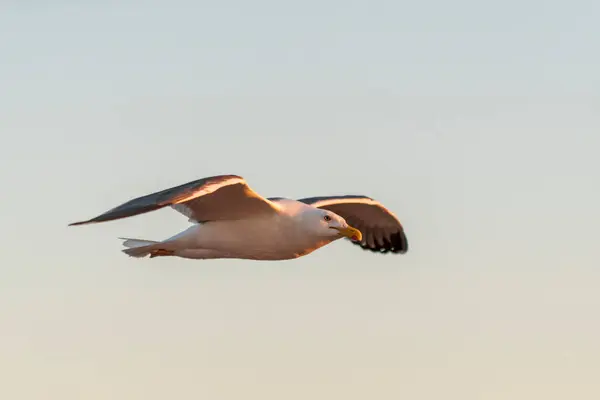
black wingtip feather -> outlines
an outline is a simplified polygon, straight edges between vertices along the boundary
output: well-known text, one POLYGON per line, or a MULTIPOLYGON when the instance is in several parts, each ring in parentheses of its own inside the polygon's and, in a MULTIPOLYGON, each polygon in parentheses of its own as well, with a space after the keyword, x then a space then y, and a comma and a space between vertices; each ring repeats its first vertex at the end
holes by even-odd
POLYGON ((368 244, 359 242, 352 242, 353 244, 358 245, 364 250, 369 251, 376 253, 383 254, 389 253, 398 254, 406 254, 409 248, 408 241, 406 235, 403 230, 401 230, 394 233, 388 238, 384 238, 384 246, 375 245, 374 247, 370 247, 368 244))
POLYGON ((134 209, 128 207, 131 202, 128 202, 114 209, 89 220, 71 223, 69 226, 74 226, 111 221, 145 213, 159 209, 165 207, 162 205, 152 205, 154 204, 139 206, 134 209))
POLYGON ((74 222, 67 225, 69 226, 77 226, 91 223, 91 221, 78 221, 80 222, 74 222))

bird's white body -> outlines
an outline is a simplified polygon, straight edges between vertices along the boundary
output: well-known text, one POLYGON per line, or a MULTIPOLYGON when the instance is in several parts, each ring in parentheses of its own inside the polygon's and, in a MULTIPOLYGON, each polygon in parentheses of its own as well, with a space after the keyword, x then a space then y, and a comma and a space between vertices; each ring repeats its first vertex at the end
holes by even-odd
POLYGON ((216 221, 195 224, 174 236, 162 242, 155 242, 133 239, 129 239, 124 242, 125 246, 131 248, 124 250, 128 254, 135 257, 143 257, 158 249, 172 252, 173 256, 192 259, 236 258, 245 259, 268 260, 284 260, 297 258, 307 254, 342 237, 330 231, 324 231, 322 235, 315 235, 313 226, 299 223, 309 213, 315 209, 303 203, 293 200, 285 200, 277 202, 281 207, 280 212, 266 217, 216 221), (306 225, 306 229, 301 228, 306 225))

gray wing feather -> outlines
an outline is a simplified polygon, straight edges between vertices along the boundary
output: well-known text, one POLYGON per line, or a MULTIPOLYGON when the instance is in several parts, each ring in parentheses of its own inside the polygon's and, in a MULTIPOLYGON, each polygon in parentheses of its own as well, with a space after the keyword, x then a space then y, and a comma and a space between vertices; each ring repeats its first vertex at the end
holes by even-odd
POLYGON ((297 200, 306 204, 331 211, 342 217, 352 226, 360 230, 363 235, 362 242, 350 241, 354 244, 358 245, 364 249, 379 253, 394 253, 403 254, 408 251, 408 241, 402 225, 396 216, 379 202, 369 197, 360 195, 347 195, 343 196, 326 196, 305 198, 297 200))
POLYGON ((220 175, 197 180, 130 200, 94 218, 84 221, 71 223, 70 226, 104 222, 138 215, 170 206, 194 221, 203 222, 214 220, 238 219, 261 213, 269 213, 276 212, 278 206, 255 193, 246 183, 242 177, 235 175, 220 175))

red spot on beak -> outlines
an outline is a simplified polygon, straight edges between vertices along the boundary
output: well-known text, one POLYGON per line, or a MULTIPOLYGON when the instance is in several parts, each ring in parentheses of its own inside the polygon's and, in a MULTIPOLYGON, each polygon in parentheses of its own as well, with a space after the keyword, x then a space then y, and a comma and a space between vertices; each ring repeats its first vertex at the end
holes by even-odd
POLYGON ((356 241, 358 239, 356 235, 353 235, 352 238, 352 240, 356 241))

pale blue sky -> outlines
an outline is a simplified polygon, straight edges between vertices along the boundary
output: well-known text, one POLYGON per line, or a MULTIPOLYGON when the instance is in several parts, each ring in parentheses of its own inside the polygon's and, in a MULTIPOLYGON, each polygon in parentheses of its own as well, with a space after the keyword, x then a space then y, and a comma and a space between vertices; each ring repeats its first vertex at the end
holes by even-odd
POLYGON ((242 2, 67 2, 30 2, 0 6, 0 134, 0 179, 2 186, 0 276, 0 397, 14 399, 324 399, 598 399, 600 364, 600 272, 596 245, 600 220, 600 78, 600 4, 594 1, 481 3, 473 1, 385 2, 242 2), (66 228, 67 223, 96 215, 129 198, 205 176, 226 173, 241 174, 262 195, 298 197, 359 192, 379 199, 403 219, 412 250, 402 257, 373 255, 341 241, 298 260, 286 262, 194 261, 168 258, 133 260, 120 253, 119 235, 160 240, 188 226, 185 218, 170 210, 90 227, 66 228))

